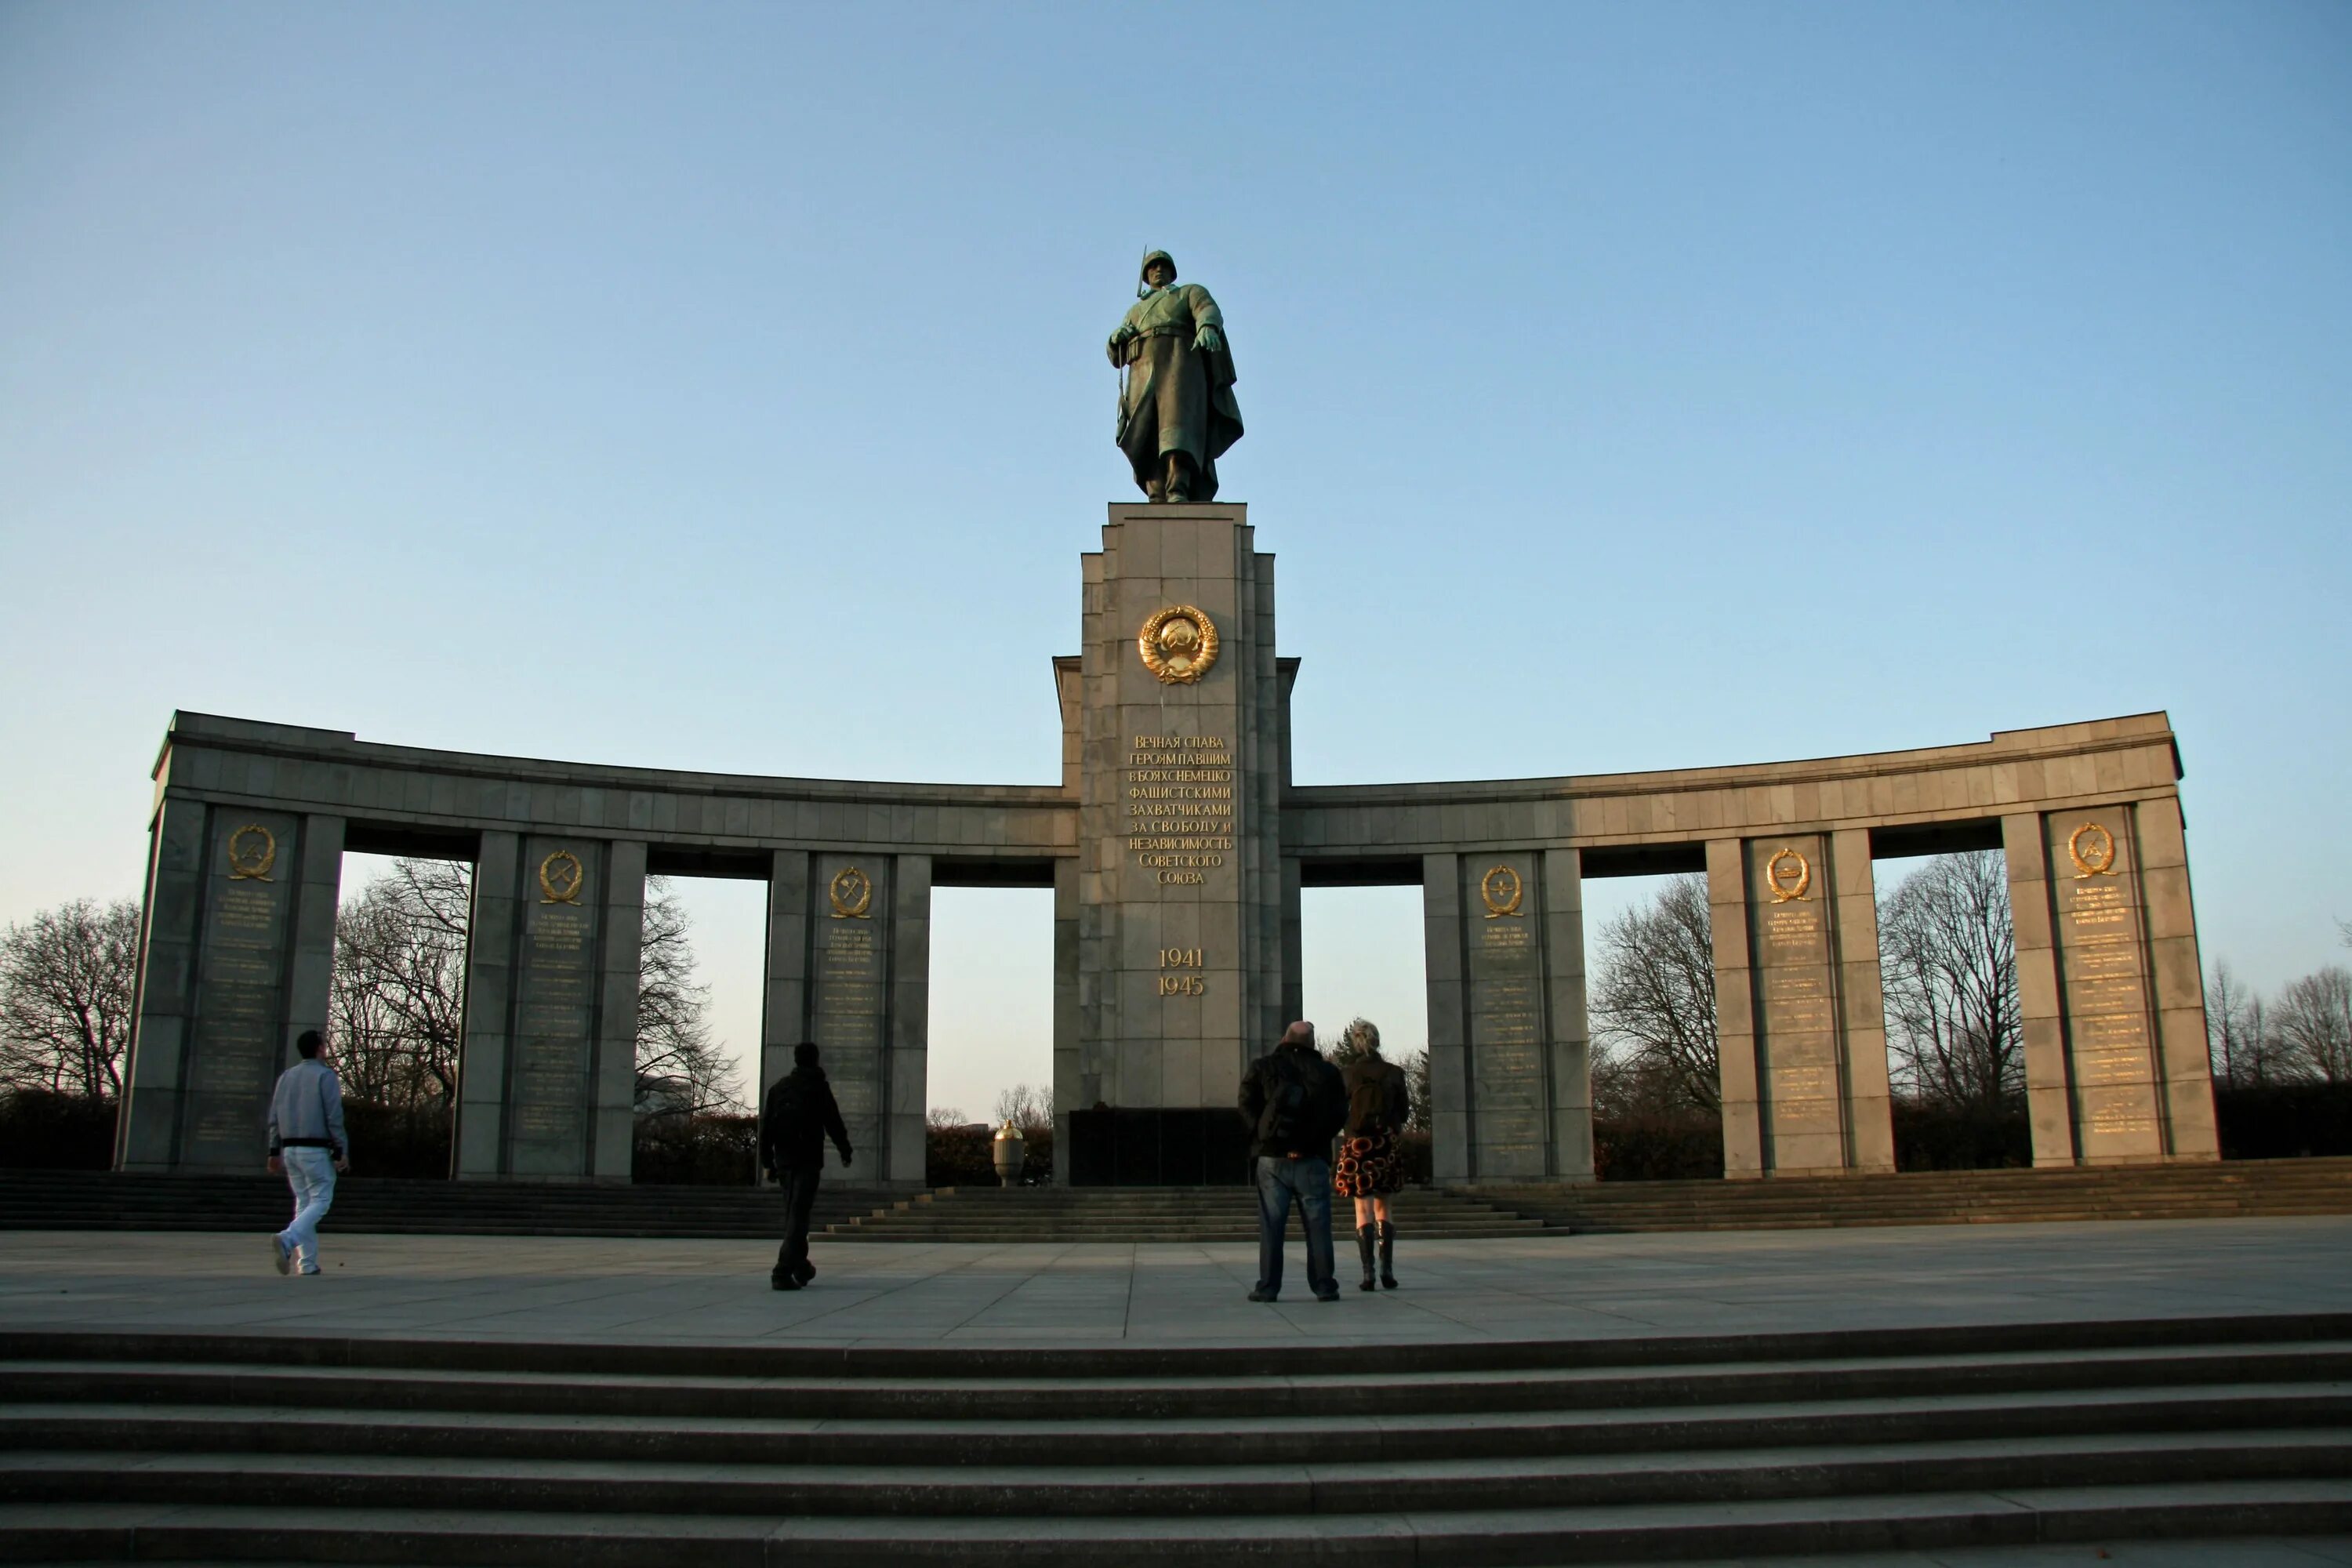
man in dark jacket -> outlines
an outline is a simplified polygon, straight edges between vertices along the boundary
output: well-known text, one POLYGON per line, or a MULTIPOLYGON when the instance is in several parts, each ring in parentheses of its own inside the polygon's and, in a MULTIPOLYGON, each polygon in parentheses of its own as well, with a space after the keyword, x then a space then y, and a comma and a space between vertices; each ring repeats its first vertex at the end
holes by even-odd
POLYGON ((1251 1064, 1241 1082, 1238 1109, 1252 1130, 1253 1162, 1258 1194, 1260 1259, 1257 1287, 1248 1294, 1251 1301, 1276 1301, 1282 1281, 1284 1237, 1292 1203, 1297 1204, 1305 1234, 1308 1284, 1319 1301, 1339 1300, 1330 1226, 1330 1149, 1348 1115, 1348 1100, 1341 1074, 1317 1053, 1311 1023, 1290 1024, 1275 1051, 1251 1064))
POLYGON ((761 1156, 763 1166, 782 1185, 787 1206, 786 1232, 771 1278, 773 1289, 800 1289, 816 1272, 808 1260, 808 1232, 822 1165, 824 1142, 829 1135, 845 1167, 851 1163, 853 1151, 835 1098, 820 1065, 817 1045, 804 1041, 794 1047, 795 1067, 770 1089, 761 1121, 761 1156))

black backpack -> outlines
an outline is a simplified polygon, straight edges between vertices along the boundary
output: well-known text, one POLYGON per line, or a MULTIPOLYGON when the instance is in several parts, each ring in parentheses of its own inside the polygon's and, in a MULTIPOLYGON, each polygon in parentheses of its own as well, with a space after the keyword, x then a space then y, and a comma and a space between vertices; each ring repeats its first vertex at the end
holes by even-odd
POLYGON ((768 1136, 780 1141, 797 1132, 804 1132, 814 1109, 804 1082, 794 1074, 788 1074, 772 1088, 770 1098, 768 1136))
POLYGON ((1267 1092, 1257 1127, 1258 1141, 1267 1144, 1289 1144, 1301 1139, 1309 1091, 1278 1050, 1265 1058, 1267 1092))

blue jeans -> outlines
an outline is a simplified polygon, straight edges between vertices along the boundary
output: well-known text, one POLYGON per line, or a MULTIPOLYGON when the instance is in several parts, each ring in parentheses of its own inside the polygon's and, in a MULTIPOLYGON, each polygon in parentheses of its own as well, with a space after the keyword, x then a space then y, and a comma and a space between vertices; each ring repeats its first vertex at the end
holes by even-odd
POLYGON ((292 1222, 279 1237, 295 1254, 300 1274, 319 1274, 317 1227, 331 1205, 337 1176, 331 1150, 312 1147, 289 1147, 280 1151, 284 1167, 297 1207, 292 1222))
POLYGON ((1295 1200, 1305 1236, 1307 1278, 1311 1291, 1319 1298, 1337 1296, 1330 1215, 1330 1162, 1322 1158, 1290 1159, 1262 1156, 1255 1161, 1259 1212, 1259 1289, 1269 1296, 1279 1293, 1283 1270, 1283 1250, 1290 1207, 1295 1200))

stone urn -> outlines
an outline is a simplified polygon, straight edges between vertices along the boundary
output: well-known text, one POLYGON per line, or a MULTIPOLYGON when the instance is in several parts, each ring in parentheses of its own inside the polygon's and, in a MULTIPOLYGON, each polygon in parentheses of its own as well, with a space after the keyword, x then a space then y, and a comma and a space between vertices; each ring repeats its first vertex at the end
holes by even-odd
POLYGON ((1002 1185, 1008 1187, 1019 1185, 1025 1148, 1025 1139, 1018 1128, 1009 1121, 994 1133, 992 1144, 992 1162, 1002 1185))

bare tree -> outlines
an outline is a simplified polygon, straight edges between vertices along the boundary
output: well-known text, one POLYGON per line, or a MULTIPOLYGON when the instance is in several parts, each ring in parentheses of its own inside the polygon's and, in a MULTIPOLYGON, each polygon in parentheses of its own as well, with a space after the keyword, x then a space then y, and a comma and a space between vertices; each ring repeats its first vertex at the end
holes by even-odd
POLYGON ((2209 1054, 2217 1080, 2226 1085, 2256 1086, 2294 1076, 2292 1068, 2280 1060, 2282 1045, 2272 1024, 2270 1010, 2263 998, 2239 980, 2226 962, 2217 963, 2207 990, 2209 1054))
POLYGON ((1433 1125, 1431 1067, 1429 1053, 1424 1049, 1404 1058, 1401 1064, 1407 1075, 1410 1099, 1407 1131, 1428 1132, 1433 1125))
POLYGON ((932 1131, 952 1131, 970 1125, 971 1121, 961 1108, 948 1106, 934 1106, 926 1112, 926 1126, 932 1131))
POLYGON ((2297 1078, 2333 1084, 2352 1081, 2352 970, 2332 964, 2288 984, 2279 995, 2273 1012, 2273 1026, 2284 1057, 2297 1078))
POLYGON ((1719 1057, 1710 921, 1706 876, 1691 873, 1669 880, 1650 907, 1625 911, 1601 930, 1599 974, 1592 992, 1596 1084, 1615 1065, 1639 1078, 1649 1099, 1711 1110, 1719 1107, 1719 1057))
POLYGON ((1879 903, 1881 961, 1889 1044, 1898 1082, 1926 1100, 1958 1107, 1993 1108, 2024 1092, 2021 1021, 2005 858, 2000 850, 1939 856, 1903 879, 1879 903))
POLYGON ((1034 1135, 1041 1130, 1051 1131, 1054 1120, 1054 1102, 1050 1087, 1041 1090, 1024 1083, 999 1092, 996 1103, 996 1121, 1001 1125, 1009 1121, 1022 1131, 1024 1135, 1034 1135))
POLYGON ((690 942, 690 918, 662 876, 646 879, 640 951, 635 1069, 640 1100, 656 1098, 675 1108, 698 1112, 744 1110, 734 1068, 707 1021, 710 988, 697 978, 697 962, 690 942))
POLYGON ((135 997, 140 910, 135 901, 121 900, 103 906, 84 898, 42 911, 0 933, 0 1087, 43 1090, 95 1104, 112 1102, 120 1094, 122 1058, 130 1038, 135 997))
MULTIPOLYGON (((461 1044, 474 870, 467 863, 403 858, 340 910, 330 1013, 338 1044, 339 1068, 353 1098, 411 1106, 454 1094, 461 1044)), ((646 881, 640 952, 635 1069, 639 1098, 690 1111, 740 1109, 733 1068, 708 1025, 709 987, 697 980, 689 917, 663 878, 646 881)))
POLYGON ((352 1098, 407 1108, 451 1100, 455 1095, 462 1031, 473 872, 464 862, 403 858, 339 910, 329 1012, 341 1076, 352 1098))

